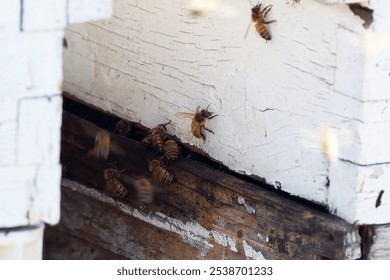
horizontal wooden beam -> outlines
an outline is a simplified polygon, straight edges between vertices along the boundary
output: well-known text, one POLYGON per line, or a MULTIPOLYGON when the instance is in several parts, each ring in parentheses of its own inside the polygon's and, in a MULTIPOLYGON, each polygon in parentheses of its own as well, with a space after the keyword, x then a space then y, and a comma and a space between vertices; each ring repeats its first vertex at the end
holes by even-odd
POLYGON ((214 169, 200 162, 181 157, 175 162, 167 164, 167 169, 174 174, 175 180, 172 184, 164 186, 159 185, 155 182, 155 201, 149 205, 140 205, 136 198, 133 184, 136 179, 142 177, 152 178, 147 168, 149 160, 160 157, 139 142, 110 132, 110 152, 107 160, 88 158, 88 151, 93 148, 96 133, 102 129, 94 124, 68 112, 64 112, 62 135, 62 150, 61 154, 65 177, 70 178, 62 180, 62 216, 59 229, 101 247, 128 258, 149 259, 344 259, 355 259, 360 257, 360 238, 357 227, 329 214, 317 210, 223 172, 214 169), (105 190, 103 171, 106 163, 116 161, 119 169, 123 169, 120 179, 129 191, 128 195, 121 199, 112 198, 105 190))

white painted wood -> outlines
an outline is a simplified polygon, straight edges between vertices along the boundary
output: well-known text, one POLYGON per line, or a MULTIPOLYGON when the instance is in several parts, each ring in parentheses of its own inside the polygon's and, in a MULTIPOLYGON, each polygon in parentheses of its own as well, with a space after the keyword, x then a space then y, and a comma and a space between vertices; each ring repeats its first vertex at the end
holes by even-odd
POLYGON ((74 23, 96 20, 110 17, 112 12, 111 8, 112 6, 112 0, 67 0, 68 4, 68 17, 69 23, 74 23))
POLYGON ((17 156, 18 165, 51 164, 55 164, 59 162, 60 148, 60 130, 58 129, 61 125, 62 113, 62 100, 61 96, 46 96, 38 97, 19 100, 19 122, 17 136, 17 143, 18 147, 17 156))
POLYGON ((2 13, 1 12, 0 23, 0 40, 6 36, 8 36, 15 33, 19 31, 20 27, 20 1, 10 0, 3 0, 1 1, 0 2, 0 11, 7 11, 2 13))
POLYGON ((42 254, 43 223, 56 224, 60 219, 60 187, 61 167, 59 163, 61 117, 62 113, 62 98, 59 94, 62 90, 62 66, 63 28, 71 21, 80 21, 107 17, 110 12, 110 1, 82 1, 77 6, 74 1, 60 0, 32 1, 1 0, 0 6, 0 167, 0 259, 40 259, 42 254), (8 228, 23 227, 27 225, 40 225, 38 229, 23 232, 10 230, 8 228))
POLYGON ((67 21, 67 0, 40 0, 39 6, 35 0, 23 0, 23 10, 22 31, 28 31, 62 29, 66 27, 67 21))
MULTIPOLYGON (((65 33, 70 47, 65 51, 64 71, 65 77, 64 89, 84 100, 108 111, 151 127, 168 119, 174 121, 168 128, 168 132, 200 147, 212 157, 238 172, 265 178, 267 182, 290 193, 327 206, 336 214, 350 222, 358 222, 362 224, 390 222, 390 218, 387 214, 390 196, 383 195, 382 206, 375 208, 377 190, 390 184, 388 176, 369 177, 379 168, 385 171, 390 160, 390 147, 387 143, 390 117, 387 109, 389 84, 387 60, 390 56, 387 39, 390 33, 386 28, 390 21, 388 10, 390 6, 386 1, 371 1, 369 5, 374 11, 374 21, 369 29, 362 28, 363 20, 352 12, 347 5, 331 5, 325 6, 317 1, 301 1, 292 5, 284 1, 272 2, 273 8, 266 18, 279 20, 268 26, 273 38, 267 43, 258 35, 252 25, 245 40, 244 35, 250 19, 251 4, 247 1, 224 1, 201 16, 193 16, 189 8, 180 1, 133 1, 115 0, 113 17, 109 20, 73 26, 65 33), (207 125, 216 135, 208 134, 205 143, 189 136, 190 120, 177 119, 175 115, 179 111, 193 112, 197 106, 205 107, 211 102, 210 109, 220 115, 207 125), (331 161, 325 148, 327 131, 334 131, 337 148, 336 162, 331 161), (365 187, 360 191, 361 181, 365 178, 365 187)), ((336 1, 343 4, 348 1, 336 1)))
POLYGON ((0 231, 0 260, 38 260, 42 258, 42 247, 44 226, 42 223, 40 226, 34 229, 24 229, 5 231, 0 231))
POLYGON ((389 260, 390 258, 390 239, 389 241, 390 233, 390 225, 379 225, 374 227, 374 230, 373 243, 370 249, 369 256, 368 254, 368 259, 375 260, 389 260))

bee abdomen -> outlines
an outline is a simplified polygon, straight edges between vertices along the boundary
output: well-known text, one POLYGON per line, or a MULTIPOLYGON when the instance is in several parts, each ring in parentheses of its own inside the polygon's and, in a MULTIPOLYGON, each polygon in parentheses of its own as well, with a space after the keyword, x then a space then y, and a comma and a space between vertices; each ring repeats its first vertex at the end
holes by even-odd
POLYGON ((156 171, 156 175, 155 176, 158 181, 163 183, 168 184, 172 183, 173 179, 173 175, 168 171, 164 168, 162 167, 158 167, 156 171))
POLYGON ((261 35, 260 36, 266 40, 271 40, 271 36, 266 27, 262 24, 257 24, 256 27, 257 32, 261 35))
POLYGON ((155 152, 159 153, 163 153, 164 151, 164 143, 163 138, 160 133, 156 133, 158 134, 153 135, 152 139, 153 147, 155 151, 155 152))
POLYGON ((124 197, 128 192, 127 190, 119 180, 120 179, 114 178, 111 179, 107 181, 107 186, 110 194, 115 197, 124 197))
POLYGON ((148 204, 152 202, 154 193, 153 186, 149 180, 150 179, 143 178, 143 179, 136 180, 134 184, 137 192, 137 197, 139 202, 144 204, 148 204))
POLYGON ((169 140, 165 142, 164 147, 165 153, 164 155, 167 159, 172 161, 177 159, 179 154, 179 149, 177 143, 173 140, 169 140))

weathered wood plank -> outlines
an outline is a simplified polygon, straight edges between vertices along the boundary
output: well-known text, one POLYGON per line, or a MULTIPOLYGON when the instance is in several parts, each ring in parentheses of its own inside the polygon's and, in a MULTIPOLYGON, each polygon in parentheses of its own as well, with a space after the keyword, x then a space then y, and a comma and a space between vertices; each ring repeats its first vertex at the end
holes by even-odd
MULTIPOLYGON (((120 178, 131 193, 121 201, 111 199, 104 191, 103 169, 105 161, 87 158, 88 150, 93 147, 95 135, 100 128, 89 122, 69 113, 64 112, 62 139, 62 162, 66 170, 66 177, 82 182, 95 190, 67 180, 63 180, 63 199, 61 228, 84 239, 91 238, 95 243, 104 248, 114 247, 118 250, 131 240, 136 247, 145 253, 137 256, 142 258, 248 258, 285 259, 304 259, 327 258, 333 259, 360 258, 360 238, 356 227, 345 222, 338 218, 306 206, 220 171, 214 170, 199 162, 184 158, 168 165, 168 169, 175 175, 176 181, 169 186, 157 188, 158 194, 155 202, 147 207, 140 207, 135 198, 133 188, 134 179, 141 176, 150 176, 147 167, 148 160, 157 157, 137 141, 111 133, 110 155, 107 161, 116 161, 120 169, 125 169, 120 178), (127 236, 127 222, 138 228, 148 228, 143 234, 127 236), (161 234, 176 244, 180 250, 171 251, 173 247, 161 241, 161 234), (156 246, 169 246, 163 252, 152 254, 156 246), (78 204, 75 192, 82 196, 78 204), (145 232, 149 233, 147 243, 144 236, 145 232), (188 245, 192 248, 191 253, 184 255, 189 250, 188 245)), ((116 253, 124 255, 123 251, 116 253)))
POLYGON ((83 260, 81 259, 89 260, 93 259, 94 260, 102 259, 107 260, 112 259, 116 260, 125 259, 123 256, 115 254, 112 252, 96 246, 84 240, 74 237, 51 226, 46 226, 44 231, 43 250, 43 259, 50 260, 83 260))
POLYGON ((389 260, 390 258, 390 224, 385 224, 387 225, 378 225, 372 226, 371 232, 372 244, 369 249, 368 255, 368 259, 385 260, 389 260))
MULTIPOLYGON (((138 1, 114 0, 113 18, 104 21, 71 26, 65 33, 70 46, 64 53, 64 89, 87 102, 148 127, 153 127, 161 118, 173 120, 169 131, 185 142, 198 147, 233 170, 245 174, 264 178, 268 183, 287 192, 328 207, 331 212, 351 223, 368 224, 381 224, 390 222, 385 207, 375 208, 375 198, 371 195, 390 180, 379 178, 366 181, 363 192, 360 187, 363 180, 355 180, 357 175, 362 177, 378 168, 389 169, 390 147, 387 143, 390 117, 388 90, 390 85, 389 72, 389 48, 390 5, 388 1, 327 0, 313 1, 274 1, 269 17, 278 22, 267 26, 272 35, 272 40, 266 43, 256 32, 253 25, 244 41, 244 34, 250 20, 251 4, 232 0, 214 1, 215 5, 202 15, 194 16, 189 5, 179 1, 138 1), (196 106, 204 107, 209 105, 220 116, 208 125, 216 133, 203 142, 188 136, 190 123, 175 117, 176 112, 195 110, 196 106), (323 147, 327 130, 334 130, 338 152, 334 157, 336 164, 330 162, 323 147), (361 9, 367 13, 366 18, 361 13, 361 9), (357 2, 364 2, 364 9, 357 2)), ((383 199, 384 204, 390 204, 390 197, 385 195, 383 199)), ((266 5, 272 1, 261 1, 266 5)))

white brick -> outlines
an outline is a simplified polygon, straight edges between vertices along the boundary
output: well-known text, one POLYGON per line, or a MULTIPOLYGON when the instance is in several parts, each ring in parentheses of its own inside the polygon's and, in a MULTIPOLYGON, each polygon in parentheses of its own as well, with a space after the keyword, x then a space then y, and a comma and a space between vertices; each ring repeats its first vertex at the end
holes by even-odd
POLYGON ((60 212, 60 189, 61 167, 58 163, 53 165, 17 167, 0 167, 0 177, 2 181, 0 185, 0 228, 5 227, 12 227, 38 224, 42 222, 53 224, 59 222, 60 212))
POLYGON ((43 238, 44 230, 44 226, 42 223, 38 228, 13 231, 6 231, 0 232, 0 259, 5 260, 38 260, 42 258, 43 238))
POLYGON ((21 1, 13 0, 1 0, 0 3, 0 38, 3 38, 2 39, 6 36, 12 35, 13 34, 19 32, 20 28, 20 16, 21 12, 20 5, 21 1))
POLYGON ((46 97, 41 97, 24 99, 20 101, 19 110, 19 121, 17 135, 17 159, 18 165, 45 164, 56 164, 59 160, 60 133, 62 110, 62 96, 48 96, 46 97))
POLYGON ((112 0, 68 0, 69 2, 68 7, 68 11, 69 23, 75 23, 87 21, 97 20, 110 17, 112 12, 112 0))
POLYGON ((66 14, 66 4, 67 0, 40 0, 38 4, 36 0, 23 0, 23 27, 22 25, 23 31, 33 31, 42 30, 61 29, 65 28, 67 23, 66 14))

